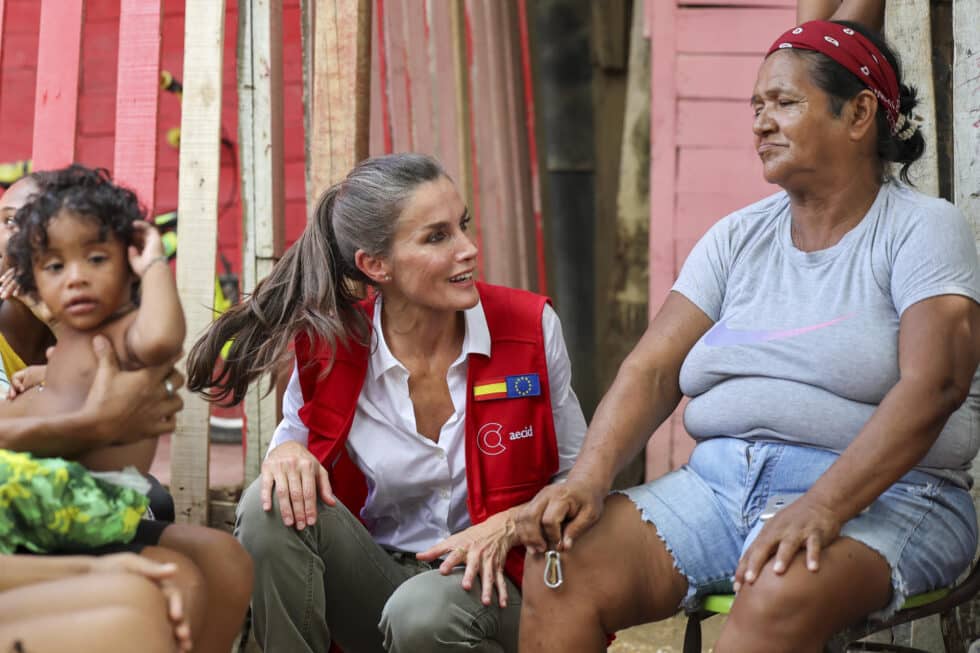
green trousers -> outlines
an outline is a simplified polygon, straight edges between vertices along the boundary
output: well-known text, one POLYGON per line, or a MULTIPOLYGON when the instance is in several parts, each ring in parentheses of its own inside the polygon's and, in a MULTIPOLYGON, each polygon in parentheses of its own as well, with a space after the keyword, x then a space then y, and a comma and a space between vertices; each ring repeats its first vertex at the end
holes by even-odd
POLYGON ((469 593, 461 587, 462 568, 445 577, 438 572, 437 565, 417 561, 412 554, 389 551, 376 544, 362 524, 342 504, 332 508, 321 503, 316 524, 301 531, 283 525, 275 498, 272 511, 265 512, 261 505, 259 480, 245 490, 238 506, 235 534, 254 559, 255 573, 252 608, 255 637, 265 653, 327 653, 333 640, 347 653, 456 653, 516 653, 521 599, 519 590, 508 580, 508 607, 500 609, 495 591, 491 607, 480 602, 481 585, 478 579, 469 593))

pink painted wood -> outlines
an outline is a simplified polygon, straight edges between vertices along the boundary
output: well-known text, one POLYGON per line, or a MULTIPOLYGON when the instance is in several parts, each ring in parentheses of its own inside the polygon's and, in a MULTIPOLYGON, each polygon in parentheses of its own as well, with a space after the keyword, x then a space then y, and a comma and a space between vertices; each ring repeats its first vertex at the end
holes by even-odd
POLYGON ((116 101, 115 150, 113 171, 116 181, 132 188, 152 216, 155 195, 158 111, 162 0, 121 0, 120 8, 118 69, 116 101))
POLYGON ((75 145, 84 0, 42 0, 41 7, 32 160, 35 169, 48 169, 66 166, 75 159, 75 145))
POLYGON ((433 89, 430 71, 430 61, 429 34, 427 11, 428 2, 413 1, 406 4, 403 14, 402 28, 406 55, 406 80, 407 92, 410 102, 410 114, 413 119, 410 127, 414 151, 435 154, 436 130, 433 123, 432 100, 433 89))
MULTIPOLYGON (((780 0, 721 2, 646 0, 652 40, 651 83, 651 135, 650 309, 658 311, 691 248, 709 227, 726 214, 779 190, 762 180, 760 165, 754 151, 748 103, 762 54, 772 38, 795 22, 795 2, 780 0)), ((685 462, 694 443, 684 431, 680 408, 657 431, 647 448, 647 478, 654 478, 685 462)))
POLYGON ((387 61, 389 114, 391 122, 393 152, 408 152, 414 150, 413 123, 412 81, 407 63, 408 55, 405 34, 405 14, 410 11, 403 0, 386 0, 384 18, 384 36, 387 61))
POLYGON ((460 124, 457 108, 457 86, 455 77, 453 40, 451 21, 451 13, 441 0, 427 0, 426 5, 429 30, 429 51, 431 59, 433 94, 433 116, 435 135, 437 144, 435 151, 449 174, 459 183, 462 179, 463 162, 459 159, 461 155, 460 140, 465 126, 460 124))
MULTIPOLYGON (((676 170, 676 141, 675 124, 677 92, 675 70, 676 45, 675 38, 676 6, 674 1, 648 0, 646 7, 651 36, 651 146, 650 201, 651 207, 649 304, 651 315, 655 315, 663 304, 674 278, 674 209, 676 170)), ((646 478, 656 478, 673 468, 671 453, 674 438, 674 421, 673 417, 656 430, 647 448, 646 478)))

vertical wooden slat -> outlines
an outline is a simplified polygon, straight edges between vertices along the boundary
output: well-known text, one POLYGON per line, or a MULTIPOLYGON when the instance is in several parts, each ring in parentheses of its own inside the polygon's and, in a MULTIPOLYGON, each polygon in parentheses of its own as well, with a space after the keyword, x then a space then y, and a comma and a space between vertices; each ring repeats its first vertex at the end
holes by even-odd
POLYGON ((953 71, 954 196, 955 203, 971 222, 980 252, 980 20, 980 0, 957 0, 953 4, 953 36, 954 48, 953 71))
POLYGON ((387 94, 393 144, 393 152, 406 152, 414 150, 413 120, 414 116, 412 80, 408 64, 408 54, 406 38, 406 13, 418 12, 418 7, 408 7, 405 0, 387 0, 384 4, 384 38, 388 79, 387 94))
MULTIPOLYGON (((410 44, 406 49, 407 58, 406 67, 412 124, 412 145, 414 151, 436 155, 436 128, 433 118, 433 94, 434 90, 429 72, 430 60, 430 32, 427 9, 430 3, 426 0, 410 0, 403 12, 404 42, 410 44)), ((439 11, 447 11, 443 3, 439 2, 439 11)))
POLYGON ((520 37, 521 65, 523 73, 523 86, 525 110, 525 124, 528 144, 527 159, 529 163, 531 203, 534 231, 534 249, 536 260, 536 292, 547 295, 548 291, 544 225, 542 212, 541 189, 537 143, 537 133, 536 116, 528 23, 527 0, 518 0, 518 16, 520 37))
MULTIPOLYGON (((284 214, 282 64, 282 0, 242 0, 239 5, 240 19, 238 56, 239 74, 238 85, 240 118, 239 125, 242 165, 243 243, 243 290, 250 294, 261 279, 269 274, 283 246, 284 214)), ((266 393, 270 379, 264 378, 250 387, 245 400, 246 422, 246 455, 244 475, 246 486, 258 475, 263 457, 276 425, 276 393, 266 393)))
POLYGON ((890 0, 886 3, 885 32, 888 40, 898 48, 903 68, 904 81, 918 90, 919 104, 914 111, 924 119, 921 127, 926 143, 926 149, 923 155, 910 169, 910 177, 920 191, 935 196, 939 195, 939 180, 937 146, 935 87, 933 73, 932 46, 930 11, 930 0, 890 0))
POLYGON ((310 195, 314 198, 331 185, 345 177, 354 164, 366 157, 368 152, 370 95, 369 87, 371 0, 317 0, 313 33, 314 66, 312 76, 312 111, 308 136, 312 186, 310 195))
POLYGON ((427 0, 426 5, 431 35, 429 43, 430 73, 430 83, 434 89, 433 118, 436 140, 435 150, 447 171, 456 182, 464 201, 468 201, 466 180, 463 168, 461 140, 463 133, 460 123, 461 114, 457 105, 459 99, 456 72, 458 54, 454 37, 453 25, 454 11, 441 0, 427 0))
MULTIPOLYGON (((178 211, 181 222, 178 238, 177 284, 187 320, 186 351, 211 323, 217 237, 218 187, 220 168, 220 136, 225 0, 189 0, 186 4, 178 211)), ((178 415, 177 428, 172 440, 171 485, 179 520, 197 524, 208 524, 209 405, 200 397, 184 392, 184 410, 178 415)))
POLYGON ((146 208, 149 215, 153 214, 156 178, 157 134, 161 32, 162 0, 121 0, 119 26, 119 47, 116 106, 115 145, 113 172, 116 181, 133 189, 146 208))
POLYGON ((34 169, 38 170, 62 167, 74 161, 81 48, 81 38, 84 15, 84 0, 42 0, 41 6, 32 156, 34 169))
MULTIPOLYGON (((0 0, 0 72, 2 72, 4 68, 4 48, 5 42, 4 35, 6 24, 5 25, 6 13, 6 0, 0 0)), ((2 99, 2 86, 0 86, 0 99, 2 99)))
POLYGON ((473 236, 479 250, 478 259, 478 270, 480 277, 484 276, 484 257, 482 244, 481 219, 481 208, 479 198, 479 183, 477 172, 472 103, 473 99, 470 71, 472 63, 473 51, 470 24, 465 0, 450 0, 450 7, 454 73, 456 88, 456 112, 459 131, 458 139, 459 149, 460 173, 457 183, 463 193, 473 220, 473 236))
MULTIPOLYGON (((651 317, 659 311, 674 281, 676 263, 674 253, 675 230, 674 225, 675 194, 677 167, 676 161, 677 151, 675 139, 676 127, 675 20, 677 9, 675 0, 648 0, 646 7, 651 36, 651 109, 650 220, 649 247, 650 256, 649 307, 651 317)), ((678 419, 676 411, 655 433, 647 449, 647 479, 655 478, 670 470, 674 428, 678 419)))

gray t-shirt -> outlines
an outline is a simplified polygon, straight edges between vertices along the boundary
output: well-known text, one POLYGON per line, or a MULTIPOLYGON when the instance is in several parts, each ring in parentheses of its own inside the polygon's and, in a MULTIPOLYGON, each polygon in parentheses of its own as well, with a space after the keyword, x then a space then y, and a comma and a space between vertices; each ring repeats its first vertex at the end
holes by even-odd
MULTIPOLYGON (((714 225, 691 252, 674 287, 716 322, 690 351, 679 374, 682 392, 691 398, 684 415, 686 429, 696 440, 719 436, 794 442, 840 452, 849 445, 899 378, 898 353, 899 318, 907 307, 924 299, 943 294, 965 295, 980 304, 980 276, 973 234, 959 210, 946 201, 928 197, 896 182, 885 182, 867 215, 833 247, 809 253, 796 249, 791 240, 789 197, 779 193, 729 215, 714 225)), ((980 373, 976 374, 968 401, 951 416, 938 440, 918 468, 969 486, 969 464, 979 447, 980 373)))

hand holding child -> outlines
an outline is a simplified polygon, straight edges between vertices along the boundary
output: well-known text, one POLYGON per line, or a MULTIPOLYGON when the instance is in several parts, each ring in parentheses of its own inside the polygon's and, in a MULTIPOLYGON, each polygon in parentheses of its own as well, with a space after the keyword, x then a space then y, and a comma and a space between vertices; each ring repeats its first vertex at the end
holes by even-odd
POLYGON ((8 400, 13 400, 17 395, 21 394, 34 387, 43 385, 45 379, 46 369, 46 365, 31 365, 16 372, 10 380, 11 386, 7 396, 8 400))
POLYGON ((47 306, 38 299, 22 293, 19 285, 16 280, 16 270, 13 268, 8 268, 0 277, 0 300, 4 300, 13 299, 22 303, 41 321, 51 326, 53 322, 51 313, 47 306))

